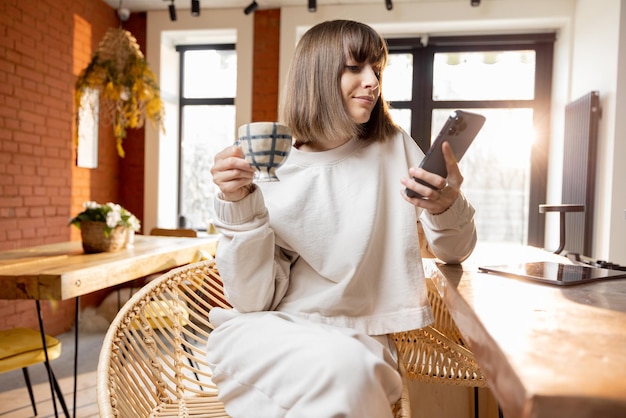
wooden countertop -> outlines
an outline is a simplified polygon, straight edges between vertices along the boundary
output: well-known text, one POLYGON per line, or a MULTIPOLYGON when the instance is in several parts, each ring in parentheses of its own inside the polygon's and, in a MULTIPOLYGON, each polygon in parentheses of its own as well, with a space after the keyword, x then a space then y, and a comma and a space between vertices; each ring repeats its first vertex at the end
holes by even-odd
POLYGON ((558 286, 531 282, 478 271, 477 266, 511 263, 522 261, 567 260, 550 253, 531 247, 479 244, 474 253, 461 267, 438 264, 439 270, 433 278, 438 290, 486 376, 490 387, 501 406, 506 418, 557 418, 626 417, 626 279, 621 279, 569 286, 558 286))
POLYGON ((0 252, 0 299, 49 299, 64 300, 129 281, 141 277, 197 261, 207 254, 214 254, 218 238, 185 238, 136 235, 133 245, 120 251, 91 254, 85 254, 80 241, 65 242, 0 252))

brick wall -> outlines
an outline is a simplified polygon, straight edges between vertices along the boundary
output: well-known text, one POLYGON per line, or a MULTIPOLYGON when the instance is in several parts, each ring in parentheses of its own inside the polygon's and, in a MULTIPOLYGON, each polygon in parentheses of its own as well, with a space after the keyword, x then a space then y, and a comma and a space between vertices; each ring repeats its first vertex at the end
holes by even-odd
POLYGON ((276 121, 278 117, 278 89, 279 57, 280 25, 280 9, 257 10, 254 15, 254 32, 253 65, 254 70, 253 81, 252 121, 276 121))
MULTIPOLYGON (((119 25, 116 12, 101 0, 1 0, 0 5, 0 251, 69 240, 80 240, 79 230, 67 226, 69 218, 82 210, 82 203, 87 200, 118 202, 141 218, 143 212, 144 152, 143 129, 129 131, 124 143, 126 158, 120 159, 117 155, 111 127, 102 123, 99 128, 98 165, 96 169, 76 168, 76 151, 73 140, 75 111, 73 102, 74 84, 79 73, 88 63, 107 29, 119 25)), ((253 120, 277 120, 278 92, 278 62, 280 9, 255 11, 255 31, 253 91, 253 120)), ((22 326, 38 328, 34 301, 0 301, 0 329, 22 326)), ((47 332, 56 335, 72 328, 74 315, 74 300, 41 302, 47 332)), ((133 14, 124 25, 137 39, 141 48, 145 53, 146 14, 133 14)), ((104 296, 104 291, 81 297, 81 306, 96 305, 104 296)))
MULTIPOLYGON (((0 250, 80 239, 79 230, 67 226, 70 217, 81 211, 83 202, 89 200, 118 202, 139 216, 143 214, 143 130, 130 131, 124 145, 128 156, 123 160, 117 156, 111 127, 101 125, 99 131, 99 163, 97 169, 76 168, 76 151, 73 139, 75 110, 73 99, 75 78, 88 63, 107 29, 119 25, 116 12, 101 0, 1 0, 0 5, 0 250)), ((0 330, 17 326, 38 327, 33 301, 0 301, 0 330)), ((57 334, 72 327, 75 301, 42 302, 47 332, 57 334)), ((141 47, 145 49, 145 15, 132 16, 127 28, 137 32, 141 47)), ((100 296, 88 295, 82 298, 84 304, 93 304, 100 296)))

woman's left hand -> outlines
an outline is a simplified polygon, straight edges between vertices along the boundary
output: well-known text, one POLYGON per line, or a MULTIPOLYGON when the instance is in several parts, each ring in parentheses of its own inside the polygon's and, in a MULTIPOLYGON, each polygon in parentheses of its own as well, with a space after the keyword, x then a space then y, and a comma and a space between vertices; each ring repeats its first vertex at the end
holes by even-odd
POLYGON ((403 189, 401 193, 404 199, 415 206, 420 207, 426 210, 431 214, 435 215, 445 212, 452 204, 456 199, 460 193, 460 189, 464 179, 460 171, 455 157, 449 143, 445 142, 442 146, 442 150, 448 174, 448 178, 444 178, 438 175, 417 167, 411 167, 409 170, 410 177, 401 179, 401 182, 404 187, 414 191, 424 196, 414 198, 408 197, 403 189), (420 179, 438 189, 432 189, 414 180, 413 177, 420 179))

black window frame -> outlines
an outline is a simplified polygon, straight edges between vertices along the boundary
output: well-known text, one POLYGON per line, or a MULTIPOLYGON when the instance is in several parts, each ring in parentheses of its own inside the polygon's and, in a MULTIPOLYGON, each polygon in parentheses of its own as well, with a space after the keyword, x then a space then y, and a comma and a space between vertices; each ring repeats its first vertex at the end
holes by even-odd
POLYGON ((533 109, 533 123, 537 136, 531 152, 531 166, 528 217, 528 245, 542 247, 544 240, 545 219, 538 212, 539 204, 545 202, 547 191, 547 171, 549 147, 553 57, 556 32, 543 33, 504 35, 444 36, 430 37, 424 45, 421 38, 388 38, 387 42, 390 54, 399 53, 409 53, 413 55, 413 82, 412 101, 389 101, 390 106, 395 109, 411 109, 411 135, 424 152, 430 147, 432 125, 432 113, 434 109, 511 108, 524 107, 533 109), (505 50, 535 50, 536 57, 534 98, 527 100, 475 100, 452 101, 432 100, 434 57, 436 53, 445 52, 500 51, 505 50))
POLYGON ((184 97, 185 52, 190 51, 213 50, 227 51, 228 50, 236 51, 236 43, 223 43, 221 44, 207 44, 177 45, 175 48, 179 55, 178 117, 179 123, 179 127, 177 135, 178 151, 178 165, 177 182, 178 186, 177 207, 177 224, 179 228, 187 227, 185 215, 182 213, 183 185, 183 175, 182 171, 183 167, 182 137, 183 133, 181 128, 183 125, 183 110, 185 106, 214 106, 235 105, 235 97, 229 98, 188 98, 184 97))

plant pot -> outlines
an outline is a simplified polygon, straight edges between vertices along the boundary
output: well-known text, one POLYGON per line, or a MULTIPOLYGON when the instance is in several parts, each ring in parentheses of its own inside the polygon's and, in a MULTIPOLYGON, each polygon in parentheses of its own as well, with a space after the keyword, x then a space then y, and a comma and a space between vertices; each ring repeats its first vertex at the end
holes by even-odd
POLYGON ((109 236, 105 237, 104 231, 106 223, 102 222, 86 221, 81 221, 80 226, 82 241, 82 245, 85 253, 114 252, 125 248, 128 241, 129 228, 121 226, 119 226, 112 230, 109 236))

